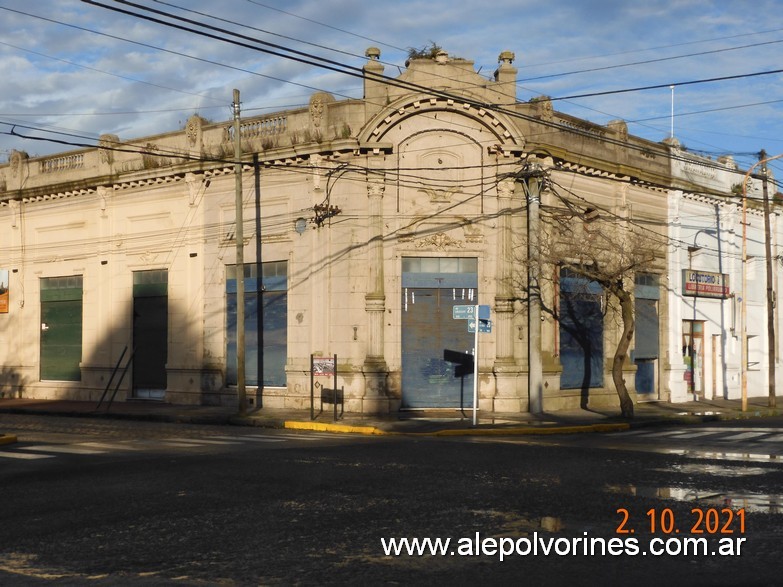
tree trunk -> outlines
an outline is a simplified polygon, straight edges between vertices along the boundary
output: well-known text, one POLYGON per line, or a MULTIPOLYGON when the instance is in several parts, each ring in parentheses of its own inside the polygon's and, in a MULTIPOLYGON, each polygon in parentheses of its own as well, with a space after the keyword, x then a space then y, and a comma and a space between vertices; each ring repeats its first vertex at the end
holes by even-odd
POLYGON ((634 417, 634 404, 628 392, 623 375, 623 368, 633 337, 635 324, 633 308, 633 301, 631 295, 623 289, 622 284, 618 285, 610 290, 617 297, 620 303, 623 328, 622 334, 615 351, 612 366, 612 377, 619 397, 622 416, 629 419, 634 417))

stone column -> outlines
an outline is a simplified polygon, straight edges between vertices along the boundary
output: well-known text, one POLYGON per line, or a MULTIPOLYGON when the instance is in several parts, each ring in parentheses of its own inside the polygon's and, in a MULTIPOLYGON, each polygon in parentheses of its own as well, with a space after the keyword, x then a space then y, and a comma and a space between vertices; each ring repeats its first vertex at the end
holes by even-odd
POLYGON ((385 305, 383 233, 383 196, 385 188, 385 179, 382 172, 369 171, 367 181, 368 207, 368 236, 367 259, 368 274, 367 291, 365 298, 365 308, 367 319, 367 352, 363 367, 363 372, 365 379, 365 392, 362 404, 362 411, 366 413, 388 412, 389 407, 386 393, 388 370, 384 356, 384 329, 385 305))
POLYGON ((513 294, 514 288, 514 263, 512 257, 512 198, 516 183, 511 179, 503 179, 498 184, 498 210, 496 294, 495 299, 493 328, 495 332, 496 358, 493 367, 496 383, 496 392, 493 404, 493 411, 510 412, 520 412, 522 407, 519 389, 519 368, 514 357, 514 333, 513 328, 514 306, 513 294))

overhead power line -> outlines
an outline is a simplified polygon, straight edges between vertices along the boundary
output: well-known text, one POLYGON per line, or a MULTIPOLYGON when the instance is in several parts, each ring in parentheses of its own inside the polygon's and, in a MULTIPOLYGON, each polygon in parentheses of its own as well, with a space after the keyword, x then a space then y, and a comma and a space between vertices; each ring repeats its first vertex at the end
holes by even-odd
POLYGON ((713 54, 724 52, 734 51, 768 45, 783 43, 783 40, 774 40, 746 45, 712 50, 680 55, 656 58, 628 63, 611 65, 584 69, 545 75, 518 80, 520 83, 540 80, 585 73, 592 73, 596 72, 629 67, 663 62, 713 54))
POLYGON ((401 51, 406 51, 406 49, 381 41, 380 41, 361 35, 312 19, 301 16, 254 0, 247 0, 247 2, 299 19, 327 28, 362 39, 384 46, 401 51))
POLYGON ((783 73, 783 69, 777 69, 775 70, 765 71, 702 79, 677 82, 671 82, 646 86, 581 94, 557 97, 551 97, 551 101, 560 100, 565 100, 634 92, 666 88, 677 87, 700 84, 749 78, 783 73))
MULTIPOLYGON (((396 78, 365 72, 362 68, 351 66, 332 60, 257 39, 205 23, 185 18, 125 0, 114 0, 115 3, 152 13, 156 16, 106 4, 93 0, 80 0, 85 3, 172 28, 257 51, 362 79, 369 78, 388 85, 433 96, 456 100, 466 104, 505 114, 511 117, 527 120, 560 131, 587 137, 592 136, 589 132, 553 121, 547 121, 495 104, 489 104, 464 95, 460 95, 442 90, 424 86, 396 78)), ((626 142, 604 137, 605 142, 640 151, 644 148, 626 142)), ((691 159, 669 153, 670 158, 686 161, 691 159)), ((692 82, 680 82, 680 86, 686 83, 701 83, 714 80, 701 80, 692 82)), ((745 76, 731 76, 728 80, 745 76)), ((761 74, 747 74, 751 76, 761 74)))
MULTIPOLYGON (((285 83, 289 83, 300 86, 313 91, 318 91, 320 89, 283 79, 263 75, 256 72, 246 70, 222 63, 217 62, 200 58, 155 46, 126 39, 77 26, 64 23, 50 19, 43 18, 43 19, 57 24, 61 24, 89 32, 132 43, 149 48, 204 62, 210 64, 228 68, 259 76, 264 77, 285 83)), ((363 72, 358 68, 353 68, 355 77, 365 77, 363 72)), ((506 109, 507 114, 520 118, 527 118, 523 115, 506 109)), ((113 7, 103 5, 92 2, 87 2, 107 9, 114 10, 113 7)), ((23 14, 37 18, 42 18, 35 15, 28 14, 20 11, 10 10, 20 14, 23 14)), ((143 18, 143 16, 133 12, 123 11, 127 14, 143 18)), ((383 76, 382 83, 390 83, 387 81, 393 79, 383 76)), ((575 129, 561 128, 561 130, 565 130, 573 133, 575 129)), ((492 105, 484 104, 482 107, 493 109, 492 105)), ((551 98, 555 100, 563 100, 569 97, 560 97, 558 98, 551 98)), ((174 6, 172 3, 166 2, 160 2, 158 3, 174 6)), ((429 91, 429 88, 419 88, 419 91, 429 91)), ((225 42, 233 42, 226 39, 219 39, 225 42)), ((687 83, 695 83, 693 82, 681 82, 680 85, 683 85, 687 83)), ((627 90, 619 90, 622 91, 633 91, 636 89, 629 89, 627 90)), ((339 65, 343 67, 349 67, 343 64, 339 65)), ((175 16, 169 15, 170 18, 176 18, 175 16)), ((125 4, 132 4, 134 3, 122 2, 125 4)), ((1 9, 9 10, 3 7, 0 7, 1 9)), ((189 10, 185 8, 180 8, 183 10, 189 10)), ((161 23, 165 25, 170 23, 161 23)), ((190 31, 194 32, 198 33, 198 31, 190 31)), ((283 48, 284 50, 288 50, 287 48, 283 48)), ((142 6, 141 8, 146 8, 142 6)), ((305 55, 309 54, 303 53, 305 55)))

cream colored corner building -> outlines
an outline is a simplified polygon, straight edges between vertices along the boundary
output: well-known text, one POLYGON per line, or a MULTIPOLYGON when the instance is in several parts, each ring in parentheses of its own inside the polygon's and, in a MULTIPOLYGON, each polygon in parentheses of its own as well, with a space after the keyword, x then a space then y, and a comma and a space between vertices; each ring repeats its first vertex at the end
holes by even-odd
MULTIPOLYGON (((672 155, 680 150, 672 141, 656 143, 631 136, 622 120, 603 126, 556 112, 548 98, 517 102, 513 53, 503 52, 491 80, 477 74, 471 61, 440 53, 433 59, 413 59, 398 77, 384 78, 378 49, 368 49, 363 99, 338 100, 326 93, 315 93, 305 108, 241 120, 248 397, 254 407, 310 409, 311 391, 319 409, 321 388, 332 386, 332 378, 312 374, 312 359, 337 356, 337 386, 344 390, 346 412, 386 413, 402 409, 468 410, 472 405, 472 373, 455 378, 455 362, 444 361, 444 350, 467 356, 475 351, 467 320, 454 319, 454 306, 489 305, 492 331, 478 334, 479 410, 514 413, 528 411, 528 331, 526 289, 527 198, 524 164, 536 161, 549 177, 541 191, 541 223, 568 216, 580 227, 591 214, 644 226, 664 244, 658 259, 629 279, 640 314, 633 346, 622 371, 635 400, 689 400, 681 332, 693 301, 679 292, 686 242, 694 236, 684 215, 717 204, 729 211, 736 169, 718 186, 702 180, 705 175, 676 173, 672 155)), ((0 268, 8 271, 8 312, 0 315, 0 392, 6 397, 97 400, 103 396, 185 404, 236 405, 236 228, 233 122, 210 122, 194 115, 182 130, 136 139, 105 134, 97 147, 32 159, 19 147, 0 168, 0 268)), ((612 357, 621 332, 617 314, 603 292, 549 264, 543 304, 562 309, 563 297, 583 286, 579 304, 586 317, 587 348, 571 333, 574 323, 545 314, 540 323, 544 410, 618 404, 611 376, 612 357)), ((702 320, 711 335, 722 332, 721 353, 736 351, 725 303, 717 310, 713 298, 696 307, 712 312, 702 320)), ((720 395, 737 395, 732 379, 740 368, 733 358, 720 371, 720 395)), ((736 274, 736 220, 732 220, 732 267, 736 274)), ((690 169, 714 164, 694 157, 690 169)))

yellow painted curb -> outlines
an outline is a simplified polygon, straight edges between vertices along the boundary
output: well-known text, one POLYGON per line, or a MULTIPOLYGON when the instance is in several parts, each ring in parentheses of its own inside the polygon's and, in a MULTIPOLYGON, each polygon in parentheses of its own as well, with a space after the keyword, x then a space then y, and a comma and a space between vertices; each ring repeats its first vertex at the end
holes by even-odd
POLYGON ((372 426, 356 426, 341 424, 334 424, 314 422, 290 421, 285 421, 283 427, 287 429, 317 431, 337 433, 349 433, 369 435, 384 435, 388 434, 387 432, 372 426))
POLYGON ((579 426, 539 428, 533 427, 518 428, 466 429, 450 429, 431 432, 419 432, 387 431, 371 426, 356 426, 343 424, 299 421, 285 421, 283 427, 287 429, 340 433, 349 433, 369 435, 401 435, 424 436, 497 436, 570 434, 594 432, 611 432, 624 431, 630 429, 630 425, 626 423, 583 425, 579 426))
POLYGON ((0 445, 15 443, 17 442, 17 437, 12 435, 6 435, 0 434, 0 445))

